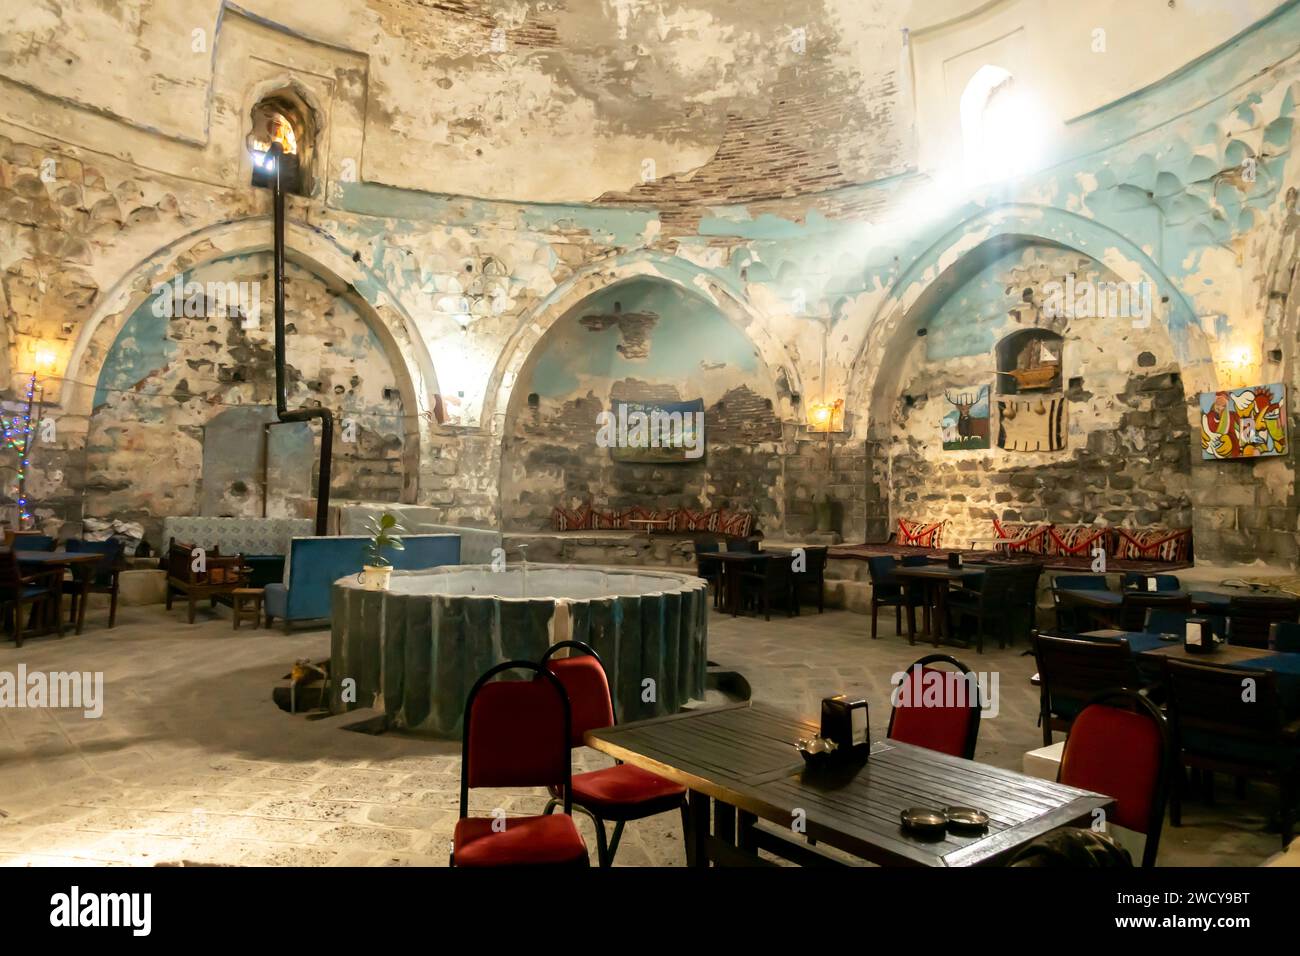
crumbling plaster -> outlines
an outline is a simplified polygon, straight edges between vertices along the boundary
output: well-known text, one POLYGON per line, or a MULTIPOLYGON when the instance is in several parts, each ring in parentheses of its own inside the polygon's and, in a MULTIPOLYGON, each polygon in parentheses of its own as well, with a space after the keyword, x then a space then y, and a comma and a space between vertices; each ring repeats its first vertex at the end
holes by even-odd
MULTIPOLYGON (((742 156, 732 185, 692 174, 726 137, 719 110, 762 110, 767 85, 739 75, 710 86, 741 63, 799 83, 873 42, 890 53, 875 79, 840 75, 828 89, 838 97, 884 82, 897 61, 897 9, 872 6, 873 26, 848 27, 844 5, 808 5, 828 40, 814 68, 756 51, 751 34, 788 41, 770 18, 737 33, 732 14, 627 6, 629 36, 644 28, 644 72, 632 83, 617 62, 618 17, 591 35, 581 71, 553 52, 578 13, 560 26, 532 18, 529 6, 431 11, 378 3, 306 13, 207 3, 214 29, 206 68, 189 60, 155 90, 86 70, 100 39, 76 22, 32 60, 0 58, 6 100, 0 114, 0 256, 12 370, 25 370, 35 342, 55 342, 65 378, 85 381, 113 328, 150 281, 195 260, 265 247, 267 196, 247 186, 244 119, 257 94, 294 78, 321 111, 324 140, 314 196, 291 203, 290 249, 366 303, 411 381, 411 406, 428 412, 438 394, 454 401, 461 418, 439 425, 421 414, 418 500, 444 507, 450 520, 495 521, 502 421, 520 370, 551 324, 593 292, 632 276, 653 276, 702 293, 751 338, 776 378, 780 420, 797 430, 810 399, 846 397, 853 461, 835 484, 846 489, 849 537, 865 532, 872 442, 888 441, 902 362, 918 327, 940 305, 966 254, 1009 237, 1048 242, 1086 254, 1126 281, 1153 281, 1167 300, 1155 318, 1168 334, 1186 396, 1224 382, 1224 353, 1248 345, 1260 362, 1262 379, 1294 382, 1297 163, 1293 158, 1300 11, 1295 3, 1181 72, 1065 125, 1047 169, 1011 186, 961 187, 937 170, 913 172, 894 90, 863 127, 849 108, 843 127, 844 164, 824 189, 742 156), (508 266, 500 308, 462 328, 439 304, 464 288, 465 268, 491 255, 508 266), (519 63, 474 70, 473 43, 490 36, 497 13, 516 26, 519 63), (681 86, 686 108, 677 127, 653 127, 672 111, 651 101, 644 125, 619 105, 644 102, 639 86, 681 86), (657 138, 659 191, 623 166, 647 126, 657 138), (527 143, 463 121, 486 110, 528 120, 527 143), (578 80, 629 99, 602 103, 599 123, 571 93, 578 80), (654 52, 677 37, 728 51, 700 65, 682 49, 654 52), (75 64, 38 82, 31 68, 64 44, 75 64), (410 116, 430 77, 447 95, 410 116), (883 134, 888 155, 867 157, 856 141, 883 134), (493 142, 512 143, 513 158, 469 152, 493 142), (455 27, 435 42, 430 16, 455 17, 455 27), (606 205, 537 202, 610 193, 606 205), (457 78, 482 84, 499 68, 500 87, 457 87, 457 78), (462 122, 462 135, 430 133, 436 123, 462 122), (460 59, 424 46, 459 43, 460 59), (40 178, 44 159, 57 162, 54 181, 40 178), (1239 173, 1246 159, 1256 160, 1252 182, 1239 173), (126 84, 137 96, 103 100, 126 84), (683 215, 694 181, 700 199, 683 215)), ((162 17, 151 4, 137 4, 127 35, 178 43, 187 9, 162 17)), ((1288 496, 1295 472, 1288 461, 1267 468, 1273 495, 1288 496)), ((86 399, 74 389, 53 398, 74 418, 86 399)), ((23 30, 53 36, 38 17, 23 30)))

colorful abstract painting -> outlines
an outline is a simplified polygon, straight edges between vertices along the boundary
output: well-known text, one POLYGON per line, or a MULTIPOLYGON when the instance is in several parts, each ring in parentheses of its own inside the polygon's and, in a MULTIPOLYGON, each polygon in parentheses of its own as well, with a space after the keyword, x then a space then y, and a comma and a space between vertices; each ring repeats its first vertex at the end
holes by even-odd
POLYGON ((942 433, 942 446, 944 450, 965 450, 988 449, 990 445, 990 414, 989 385, 960 389, 945 389, 944 396, 947 410, 941 419, 942 433))
POLYGON ((1288 450, 1286 430, 1286 392, 1284 384, 1269 384, 1200 394, 1202 459, 1211 460, 1244 459, 1285 455, 1288 450))

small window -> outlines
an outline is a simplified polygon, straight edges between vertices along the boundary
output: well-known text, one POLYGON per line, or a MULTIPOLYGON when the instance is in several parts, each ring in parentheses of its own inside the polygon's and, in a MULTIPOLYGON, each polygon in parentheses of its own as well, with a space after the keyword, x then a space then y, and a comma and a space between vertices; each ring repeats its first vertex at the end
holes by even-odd
POLYGON ((1038 105, 1008 70, 992 65, 983 65, 972 77, 963 91, 959 103, 965 169, 968 179, 976 183, 991 182, 1025 174, 1033 169, 1041 158, 1043 133, 1048 125, 1038 105))
POLYGON ((287 91, 264 99, 253 109, 248 144, 253 170, 252 181, 255 186, 272 186, 275 169, 271 154, 273 144, 278 144, 282 152, 281 183, 286 191, 301 195, 310 195, 309 168, 312 133, 309 122, 310 112, 295 94, 287 91))

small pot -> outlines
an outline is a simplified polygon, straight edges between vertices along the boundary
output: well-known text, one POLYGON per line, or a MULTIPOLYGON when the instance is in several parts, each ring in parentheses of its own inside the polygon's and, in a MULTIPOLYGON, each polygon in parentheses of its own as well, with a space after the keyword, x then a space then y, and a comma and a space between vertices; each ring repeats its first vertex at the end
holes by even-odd
POLYGON ((382 591, 388 589, 391 575, 393 570, 392 566, 379 566, 365 565, 362 572, 358 576, 358 581, 364 589, 382 591))

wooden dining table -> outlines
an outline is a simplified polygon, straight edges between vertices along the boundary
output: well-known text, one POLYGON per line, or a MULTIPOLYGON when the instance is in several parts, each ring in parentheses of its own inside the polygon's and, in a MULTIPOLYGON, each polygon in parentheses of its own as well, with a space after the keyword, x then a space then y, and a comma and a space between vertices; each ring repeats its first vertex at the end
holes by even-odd
MULTIPOLYGON (((891 570, 890 575, 904 583, 913 582, 923 588, 927 605, 932 608, 931 621, 935 645, 952 639, 948 627, 946 608, 948 591, 953 583, 959 584, 969 579, 981 576, 987 568, 966 564, 955 568, 945 564, 931 564, 922 566, 898 566, 891 570)), ((913 620, 908 614, 909 642, 914 641, 913 620)))
POLYGON ((859 766, 825 772, 806 771, 794 742, 818 734, 818 725, 763 704, 746 703, 676 714, 587 732, 586 745, 688 788, 688 865, 765 865, 759 850, 805 865, 832 865, 846 863, 818 847, 832 847, 854 858, 879 864, 942 867, 1001 863, 1039 835, 1061 826, 1091 824, 1097 811, 1113 806, 1112 798, 888 739, 873 742, 869 759, 859 766), (903 829, 900 817, 903 809, 967 806, 987 812, 991 819, 985 832, 965 835, 950 829, 937 838, 915 835, 903 829))

